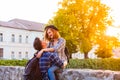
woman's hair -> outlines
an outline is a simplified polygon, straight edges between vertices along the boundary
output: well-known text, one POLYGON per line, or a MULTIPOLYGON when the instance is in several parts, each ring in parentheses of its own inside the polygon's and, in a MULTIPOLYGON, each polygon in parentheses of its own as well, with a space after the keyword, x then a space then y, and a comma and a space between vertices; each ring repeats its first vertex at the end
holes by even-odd
POLYGON ((34 49, 40 51, 42 48, 41 40, 37 37, 36 37, 33 44, 34 49))
POLYGON ((53 25, 49 25, 45 27, 45 30, 49 28, 51 28, 57 31, 59 31, 58 28, 57 28, 53 25))
POLYGON ((47 32, 49 28, 53 33, 53 37, 54 39, 58 39, 60 36, 60 35, 57 28, 55 26, 52 25, 46 26, 45 31, 44 38, 46 39, 44 40, 51 41, 51 39, 48 35, 47 32))

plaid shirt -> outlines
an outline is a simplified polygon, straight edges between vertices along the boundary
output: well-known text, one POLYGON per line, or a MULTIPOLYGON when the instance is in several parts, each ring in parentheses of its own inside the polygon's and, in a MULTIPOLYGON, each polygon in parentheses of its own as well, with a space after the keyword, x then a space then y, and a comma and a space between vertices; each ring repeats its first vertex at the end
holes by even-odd
POLYGON ((39 60, 40 69, 42 74, 43 80, 49 80, 48 75, 48 73, 47 73, 50 66, 54 64, 55 65, 59 66, 60 68, 63 64, 63 62, 59 59, 58 55, 55 54, 57 53, 44 52, 40 59, 39 60))
POLYGON ((54 45, 53 46, 52 42, 49 42, 48 47, 53 48, 54 48, 55 51, 54 52, 58 54, 59 58, 64 62, 65 61, 67 61, 67 56, 65 54, 64 49, 65 51, 66 40, 65 39, 61 37, 62 38, 59 38, 57 43, 54 45))

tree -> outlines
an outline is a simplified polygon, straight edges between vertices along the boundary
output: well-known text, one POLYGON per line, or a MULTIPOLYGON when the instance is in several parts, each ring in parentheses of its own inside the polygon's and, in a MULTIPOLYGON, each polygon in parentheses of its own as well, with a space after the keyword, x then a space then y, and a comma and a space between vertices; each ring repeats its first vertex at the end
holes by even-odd
POLYGON ((55 25, 59 28, 60 32, 65 39, 68 40, 72 41, 74 45, 75 44, 78 45, 80 49, 79 50, 85 53, 85 58, 88 58, 88 53, 92 48, 92 46, 96 44, 96 40, 99 36, 103 35, 106 29, 106 26, 110 25, 112 21, 108 14, 109 12, 109 7, 108 7, 104 4, 101 3, 100 0, 64 0, 60 3, 59 3, 61 7, 59 9, 56 13, 54 17, 49 22, 50 25, 51 23, 55 25))
POLYGON ((108 58, 113 56, 112 50, 114 50, 112 49, 118 47, 120 43, 118 39, 116 37, 110 36, 108 36, 104 35, 106 36, 102 35, 101 37, 97 39, 97 42, 99 46, 100 47, 96 50, 95 55, 96 53, 97 57, 104 58, 108 58))
POLYGON ((72 53, 75 53, 77 50, 77 46, 74 44, 73 44, 72 40, 67 40, 66 43, 67 48, 68 47, 70 55, 69 53, 69 55, 70 59, 72 57, 72 53))

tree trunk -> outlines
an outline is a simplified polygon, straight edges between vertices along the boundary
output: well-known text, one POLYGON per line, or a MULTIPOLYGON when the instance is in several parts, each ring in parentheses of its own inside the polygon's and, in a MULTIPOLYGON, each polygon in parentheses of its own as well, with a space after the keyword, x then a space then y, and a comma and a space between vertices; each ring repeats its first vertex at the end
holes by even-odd
POLYGON ((88 59, 88 53, 84 53, 84 59, 88 59))
POLYGON ((72 54, 70 54, 69 58, 71 59, 72 58, 72 54))

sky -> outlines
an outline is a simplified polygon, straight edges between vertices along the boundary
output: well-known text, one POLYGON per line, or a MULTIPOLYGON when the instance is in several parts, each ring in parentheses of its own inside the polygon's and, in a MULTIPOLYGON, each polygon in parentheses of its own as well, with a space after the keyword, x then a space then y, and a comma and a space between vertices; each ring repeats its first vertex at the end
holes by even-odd
POLYGON ((103 2, 104 3, 110 7, 111 9, 111 13, 110 14, 113 18, 114 22, 113 23, 113 28, 112 26, 107 28, 106 34, 110 36, 114 36, 118 38, 120 41, 120 0, 102 0, 103 2))
POLYGON ((109 14, 113 17, 114 21, 113 25, 115 26, 119 26, 120 24, 120 0, 102 0, 103 4, 104 3, 111 8, 111 13, 109 14))
POLYGON ((58 7, 58 6, 57 2, 61 0, 0 0, 0 21, 8 21, 12 19, 19 18, 17 19, 22 19, 31 21, 43 23, 47 23, 50 18, 54 15, 54 12, 56 12, 58 7))
MULTIPOLYGON (((56 12, 58 8, 58 1, 62 1, 60 0, 0 0, 0 21, 8 21, 12 19, 16 19, 15 18, 27 20, 43 23, 47 23, 49 19, 50 19, 54 16, 54 12, 56 12)), ((111 15, 112 15, 114 20, 115 20, 114 25, 120 25, 120 3, 119 5, 120 1, 118 0, 103 0, 101 1, 111 7, 112 10, 111 15)))

